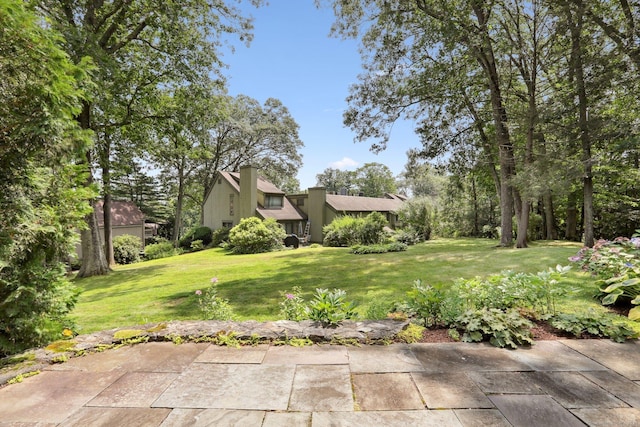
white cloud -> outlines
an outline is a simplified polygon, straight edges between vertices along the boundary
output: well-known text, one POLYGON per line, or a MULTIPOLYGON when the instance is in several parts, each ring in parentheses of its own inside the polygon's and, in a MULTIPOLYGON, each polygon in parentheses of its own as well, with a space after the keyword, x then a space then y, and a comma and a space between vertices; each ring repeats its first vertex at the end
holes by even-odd
POLYGON ((341 159, 341 160, 330 163, 329 167, 336 169, 343 170, 356 167, 360 164, 349 157, 345 157, 341 159))

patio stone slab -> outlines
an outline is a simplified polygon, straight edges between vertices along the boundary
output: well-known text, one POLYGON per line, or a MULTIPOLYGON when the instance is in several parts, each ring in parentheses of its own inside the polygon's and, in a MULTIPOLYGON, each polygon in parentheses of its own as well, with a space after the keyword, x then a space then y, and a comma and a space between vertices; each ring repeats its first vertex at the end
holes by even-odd
POLYGON ((530 427, 551 426, 574 427, 585 427, 582 422, 566 409, 549 396, 537 395, 495 395, 489 397, 494 404, 511 424, 515 427, 530 427))
POLYGON ((38 375, 25 379, 23 383, 16 384, 0 389, 0 419, 4 422, 17 423, 21 422, 30 423, 58 423, 63 421, 79 408, 92 399, 119 378, 123 374, 116 372, 109 373, 44 371, 38 375))
POLYGON ((640 425, 640 411, 636 408, 613 408, 611 409, 573 409, 572 412, 591 427, 608 427, 612 426, 619 427, 636 427, 640 425))
POLYGON ((607 367, 632 380, 640 380, 640 369, 637 368, 640 366, 640 341, 636 340, 629 340, 622 344, 602 339, 604 340, 564 340, 562 343, 607 367))
POLYGON ((171 411, 171 412, 160 426, 163 427, 208 427, 212 426, 221 427, 250 426, 260 426, 265 416, 265 411, 230 410, 210 409, 190 409, 178 408, 171 411))
POLYGON ((322 412, 314 413, 311 426, 314 427, 347 427, 378 426, 393 427, 420 426, 431 427, 435 426, 442 427, 462 427, 462 425, 455 415, 453 411, 446 410, 438 411, 421 410, 417 411, 380 411, 358 412, 322 412))
POLYGON ((574 408, 595 407, 602 408, 623 407, 627 405, 580 374, 575 372, 535 372, 531 373, 526 373, 538 387, 558 401, 564 408, 574 408))
POLYGON ((176 373, 150 373, 132 372, 124 375, 88 403, 87 406, 128 407, 149 407, 167 388, 179 375, 176 373))
POLYGON ((453 411, 464 427, 485 427, 489 426, 494 427, 511 427, 511 425, 501 413, 496 409, 457 409, 453 411))
POLYGON ((170 409, 162 408, 109 408, 83 407, 71 417, 59 425, 62 427, 84 427, 88 426, 97 427, 125 426, 148 427, 156 427, 160 425, 170 412, 170 409))
POLYGON ((606 390, 610 393, 626 403, 636 408, 640 408, 640 384, 629 380, 621 375, 611 371, 599 371, 597 372, 583 372, 582 374, 590 380, 606 390))
POLYGON ((411 375, 429 409, 479 408, 494 408, 493 404, 473 381, 463 373, 411 373, 411 375))
POLYGON ((206 343, 188 343, 177 345, 170 342, 152 342, 112 349, 99 353, 92 353, 82 357, 73 358, 62 364, 51 365, 50 370, 74 370, 98 372, 125 371, 160 372, 181 372, 195 360, 210 344, 206 343))
POLYGON ((309 412, 320 411, 354 411, 354 404, 349 367, 342 365, 300 365, 296 369, 289 405, 289 411, 305 411, 309 412))
POLYGON ((269 346, 266 345, 261 345, 254 347, 246 347, 236 348, 223 346, 209 345, 195 360, 196 363, 218 363, 247 364, 258 364, 262 362, 269 346))
POLYGON ((504 372, 482 371, 471 371, 466 373, 468 377, 472 379, 480 388, 483 392, 491 394, 543 394, 540 388, 537 387, 530 377, 521 372, 504 372))
POLYGON ((473 343, 441 343, 437 344, 411 344, 411 350, 427 372, 449 372, 472 371, 526 371, 531 369, 527 364, 515 358, 512 351, 498 348, 488 345, 473 343))
POLYGON ((312 414, 303 412, 291 412, 287 413, 281 412, 267 412, 263 423, 261 427, 309 427, 311 424, 312 414))
POLYGON ((537 341, 534 345, 528 348, 524 347, 513 353, 514 358, 530 366, 533 370, 546 371, 584 371, 607 370, 604 366, 563 344, 562 341, 537 341))
POLYGON ((262 364, 269 364, 292 365, 309 364, 321 364, 325 365, 334 364, 348 364, 349 361, 346 347, 342 346, 315 346, 296 347, 288 346, 271 346, 267 351, 262 364))
POLYGON ((409 373, 382 373, 378 374, 353 374, 352 378, 353 386, 357 408, 362 411, 392 411, 418 409, 424 409, 425 405, 422 400, 420 394, 413 381, 409 373))
POLYGON ((387 346, 377 346, 355 347, 348 349, 350 370, 355 373, 375 373, 424 371, 424 369, 422 365, 415 356, 408 345, 404 344, 394 344, 387 346))
POLYGON ((294 376, 295 366, 269 365, 217 364, 194 364, 174 381, 174 382, 158 399, 152 407, 187 408, 246 409, 251 410, 286 410, 294 376))

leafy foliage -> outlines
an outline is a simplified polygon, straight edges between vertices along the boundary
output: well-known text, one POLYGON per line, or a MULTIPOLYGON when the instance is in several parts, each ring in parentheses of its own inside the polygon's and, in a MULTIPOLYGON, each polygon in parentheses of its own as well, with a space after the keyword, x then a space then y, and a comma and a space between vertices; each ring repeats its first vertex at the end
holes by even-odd
POLYGON ((617 324, 608 316, 601 314, 597 314, 592 311, 588 313, 561 313, 554 316, 549 320, 550 324, 555 328, 568 332, 579 338, 586 334, 597 337, 607 337, 616 342, 623 342, 631 338, 638 338, 638 333, 621 324, 617 324))
POLYGON ((139 237, 131 235, 125 234, 123 235, 117 236, 113 239, 114 255, 116 262, 123 265, 138 262, 140 259, 140 251, 142 247, 142 243, 139 237))
POLYGON ((411 289, 407 294, 407 306, 412 315, 416 316, 422 320, 424 325, 428 327, 435 325, 441 320, 441 306, 446 296, 444 291, 439 287, 432 286, 418 279, 413 284, 411 289))
POLYGON ((280 303, 280 313, 286 320, 299 321, 307 318, 307 309, 306 304, 301 295, 302 291, 299 286, 294 286, 291 291, 280 292, 282 299, 280 303))
POLYGON ((212 239, 212 230, 208 227, 204 226, 200 226, 192 229, 179 241, 179 247, 186 249, 191 249, 193 241, 200 240, 203 246, 211 245, 212 239))
POLYGON ((400 222, 409 230, 413 232, 419 237, 420 241, 430 240, 433 227, 434 217, 434 213, 433 204, 430 198, 424 197, 409 200, 403 204, 402 208, 399 210, 398 215, 400 222))
POLYGON ((376 212, 372 212, 364 218, 348 216, 342 216, 335 219, 329 224, 323 227, 324 238, 323 243, 326 246, 340 247, 341 246, 366 245, 379 244, 386 240, 388 234, 383 230, 387 223, 385 217, 380 213, 376 212))
POLYGON ((640 320, 640 237, 634 237, 630 239, 625 237, 618 237, 612 241, 600 240, 591 248, 584 247, 576 255, 571 257, 570 261, 577 263, 583 270, 589 272, 594 276, 600 279, 598 283, 600 287, 598 296, 604 306, 621 302, 630 303, 638 306, 631 309, 628 316, 633 320, 640 320))
POLYGON ((310 302, 308 308, 308 315, 309 319, 322 322, 324 325, 333 326, 339 325, 343 320, 356 318, 357 316, 354 303, 346 301, 346 292, 340 289, 331 290, 318 288, 313 298, 310 302))
POLYGON ((159 243, 150 244, 145 247, 145 254, 144 252, 145 259, 150 260, 163 258, 173 256, 177 254, 176 250, 173 246, 171 242, 168 241, 158 242, 159 243))
POLYGON ((269 218, 263 221, 255 217, 251 217, 242 219, 239 224, 231 229, 229 235, 229 242, 233 252, 240 254, 252 254, 272 251, 283 247, 283 240, 286 236, 286 232, 273 218, 269 218))
POLYGON ((59 47, 59 35, 41 23, 24 1, 6 0, 0 4, 0 72, 3 76, 0 86, 3 101, 0 105, 0 244, 0 357, 59 338, 71 323, 66 317, 76 302, 77 290, 67 279, 64 261, 75 248, 77 240, 75 232, 90 209, 87 201, 94 196, 93 188, 81 189, 87 174, 72 162, 77 151, 87 146, 89 136, 81 131, 75 118, 84 98, 83 85, 90 86, 86 74, 88 63, 85 59, 75 65, 59 47))
POLYGON ((350 248, 350 252, 354 254, 374 254, 378 253, 399 252, 407 250, 407 245, 403 243, 399 242, 392 242, 394 243, 371 245, 355 245, 350 248))
POLYGON ((195 294, 198 300, 198 305, 205 320, 233 320, 234 314, 229 301, 218 296, 218 292, 217 287, 218 279, 214 277, 211 280, 211 285, 206 289, 204 291, 196 290, 195 294))
POLYGON ((520 315, 518 311, 514 309, 507 310, 506 312, 495 308, 484 308, 476 310, 471 310, 467 311, 458 317, 453 325, 454 327, 463 331, 462 341, 467 342, 479 342, 489 338, 489 342, 496 347, 509 347, 514 349, 521 345, 529 345, 533 343, 533 340, 530 329, 533 325, 530 321, 520 315))

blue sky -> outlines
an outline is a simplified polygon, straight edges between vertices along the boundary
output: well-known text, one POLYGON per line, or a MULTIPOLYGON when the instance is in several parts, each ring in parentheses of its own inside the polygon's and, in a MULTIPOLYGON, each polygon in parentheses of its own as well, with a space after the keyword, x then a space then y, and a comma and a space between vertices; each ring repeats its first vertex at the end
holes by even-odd
POLYGON ((333 12, 330 8, 317 9, 311 0, 269 0, 270 5, 257 9, 247 6, 246 11, 254 17, 254 38, 249 48, 237 42, 235 53, 224 54, 223 61, 229 65, 227 71, 229 95, 245 94, 263 103, 270 96, 282 101, 300 127, 299 134, 305 145, 302 151, 303 165, 297 176, 303 189, 314 186, 316 182, 315 176, 330 167, 345 170, 353 170, 366 163, 375 162, 388 166, 396 176, 402 171, 406 162, 406 153, 409 148, 420 146, 418 138, 413 132, 411 123, 405 122, 395 125, 387 150, 376 155, 369 150, 371 144, 367 142, 354 143, 354 133, 343 125, 342 113, 347 107, 346 99, 351 85, 357 82, 357 77, 361 70, 361 63, 357 41, 337 39, 329 36, 330 27, 334 20, 333 12))

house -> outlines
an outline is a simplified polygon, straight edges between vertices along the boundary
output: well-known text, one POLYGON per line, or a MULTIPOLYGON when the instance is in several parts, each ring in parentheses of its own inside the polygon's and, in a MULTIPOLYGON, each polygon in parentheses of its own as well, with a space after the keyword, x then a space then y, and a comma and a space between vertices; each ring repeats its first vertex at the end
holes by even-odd
MULTIPOLYGON (((145 226, 144 215, 133 201, 111 201, 112 238, 114 237, 126 234, 135 236, 140 238, 142 243, 141 249, 144 249, 145 233, 145 226)), ((101 242, 104 244, 104 218, 103 201, 101 200, 96 202, 95 206, 95 210, 97 218, 101 242)), ((81 245, 77 245, 76 250, 78 258, 82 258, 82 252, 81 245)))
POLYGON ((231 228, 239 223, 241 219, 254 216, 262 219, 273 218, 282 225, 288 234, 300 234, 307 220, 306 216, 295 207, 282 191, 269 182, 257 175, 256 167, 245 166, 240 168, 240 173, 232 172, 218 172, 213 185, 205 199, 203 215, 203 225, 215 230, 222 227, 231 228))
POLYGON ((258 176, 256 168, 251 166, 240 167, 240 172, 218 172, 213 185, 205 199, 203 217, 203 225, 213 229, 224 227, 230 228, 238 224, 241 219, 253 216, 263 219, 273 218, 284 227, 287 233, 302 236, 308 232, 310 242, 323 242, 322 228, 338 216, 345 215, 364 216, 375 211, 385 215, 391 229, 397 225, 397 212, 406 199, 402 196, 388 194, 383 198, 364 197, 330 194, 322 187, 310 188, 307 193, 288 195, 263 178, 258 176))

